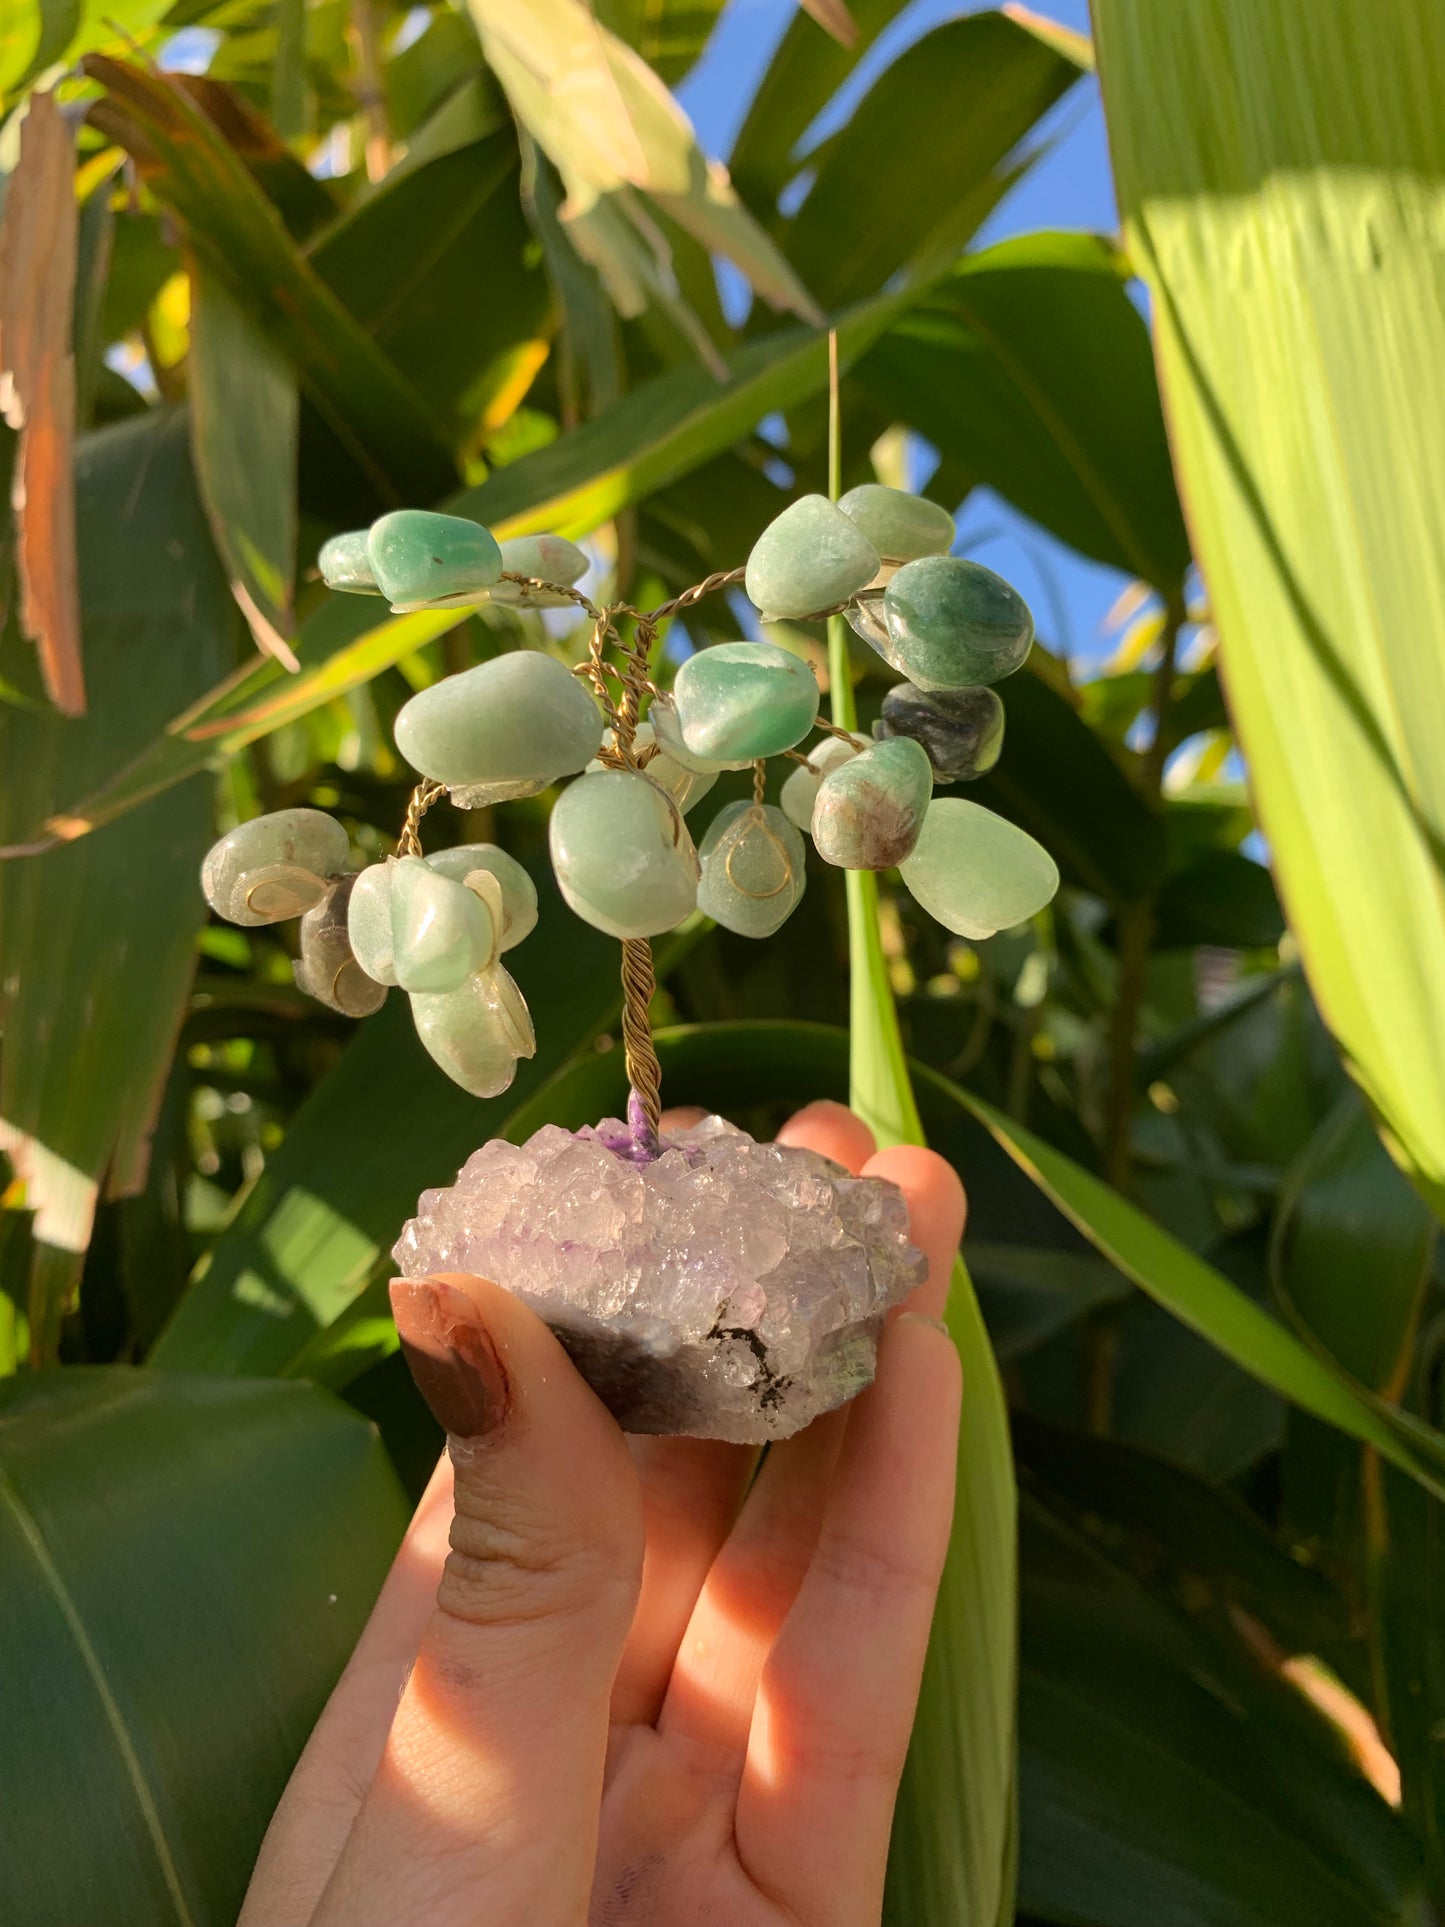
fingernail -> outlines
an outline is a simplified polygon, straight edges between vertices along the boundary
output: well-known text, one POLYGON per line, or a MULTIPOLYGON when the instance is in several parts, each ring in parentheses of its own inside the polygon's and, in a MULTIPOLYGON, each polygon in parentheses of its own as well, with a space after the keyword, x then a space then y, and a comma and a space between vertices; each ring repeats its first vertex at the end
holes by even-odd
POLYGON ((952 1334, 946 1321, 940 1318, 936 1318, 913 1312, 906 1311, 899 1314, 900 1322, 918 1323, 932 1328, 951 1338, 952 1334))
POLYGON ((435 1279, 392 1279, 390 1286, 391 1305, 402 1347, 415 1382, 439 1424, 453 1437, 471 1440, 496 1430, 506 1418, 512 1403, 510 1379, 472 1300, 457 1287, 435 1279))

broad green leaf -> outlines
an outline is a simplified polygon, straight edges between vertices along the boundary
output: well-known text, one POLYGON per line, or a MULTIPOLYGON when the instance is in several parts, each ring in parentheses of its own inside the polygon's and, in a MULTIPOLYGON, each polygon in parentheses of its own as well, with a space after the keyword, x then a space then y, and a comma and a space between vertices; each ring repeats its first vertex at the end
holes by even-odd
POLYGON ((999 689, 1006 713, 1005 751, 995 769, 970 787, 970 794, 1020 824, 1042 842, 1059 863, 1067 880, 1115 903, 1144 897, 1162 878, 1165 860, 1163 825, 1138 788, 1070 702, 1038 674, 1014 676, 999 689))
POLYGON ((1006 1243, 982 1243, 973 1238, 968 1248, 968 1264, 996 1357, 1003 1363, 1019 1357, 1053 1338, 1093 1310, 1127 1296, 1129 1283, 1110 1265, 1100 1259, 1071 1252, 1006 1243))
POLYGON ((1130 254, 1150 288, 1175 457, 1210 598, 1231 710, 1282 896, 1320 1007, 1398 1158, 1439 1212, 1445 1211, 1445 771, 1445 655, 1429 641, 1445 631, 1445 549, 1438 539, 1438 505, 1445 491, 1445 306, 1438 236, 1445 218, 1444 13, 1408 0, 1379 0, 1364 12, 1342 1, 1101 0, 1095 11, 1106 107, 1130 254), (1208 111, 1160 112, 1160 101, 1209 101, 1208 111))
POLYGON ((1110 1262, 1157 1302, 1252 1375, 1306 1411, 1374 1448, 1433 1492, 1445 1495, 1445 1438, 1422 1424, 1409 1425, 1307 1346, 1223 1276, 1093 1175, 976 1096, 929 1072, 925 1076, 981 1121, 1004 1149, 1110 1262))
POLYGON ((138 1369, 74 1367, 26 1377, 0 1388, 0 1561, 7 1576, 0 1613, 0 1696, 5 1703, 4 1828, 0 1830, 0 1915, 25 1927, 232 1926, 267 1823, 303 1744, 364 1623, 406 1522, 404 1498, 372 1428, 324 1394, 304 1386, 191 1379, 138 1369))
POLYGON ((1267 1660, 1294 1633, 1318 1628, 1319 1611, 1300 1610, 1303 1587, 1290 1557, 1242 1519, 1229 1519, 1214 1493, 1176 1473, 1142 1516, 1127 1489, 1123 1511, 1114 1509, 1108 1463, 1089 1466, 1097 1446, 1072 1440, 1092 1476, 1081 1482, 1073 1454, 1058 1453, 1027 1481, 1021 1513, 1021 1905, 1032 1916, 1102 1927, 1194 1927, 1406 1927, 1425 1918, 1418 1849, 1405 1828, 1359 1773, 1325 1722, 1267 1660), (1047 1483, 1055 1465, 1067 1483, 1061 1497, 1047 1483))
MULTIPOLYGON (((584 536, 627 506, 710 460, 745 437, 762 417, 826 385, 827 339, 813 331, 797 328, 756 343, 740 351, 728 382, 720 384, 696 367, 676 370, 642 385, 565 437, 494 472, 482 486, 452 497, 442 507, 484 521, 502 538, 540 530, 584 536)), ((179 716, 102 789, 68 799, 66 809, 28 817, 28 841, 45 835, 80 836, 123 815, 136 804, 359 685, 457 624, 458 612, 446 609, 378 620, 376 604, 368 599, 333 596, 302 624, 295 643, 303 674, 289 678, 272 663, 249 668, 179 716)), ((856 355, 896 316, 908 297, 888 294, 848 312, 838 329, 844 361, 856 355)))
MULTIPOLYGON (((142 807, 126 825, 78 845, 0 862, 0 982, 4 983, 5 1048, 0 1059, 0 1134, 36 1208, 37 1259, 62 1254, 50 1273, 71 1283, 88 1240, 99 1182, 124 1195, 144 1182, 149 1136, 191 981, 195 938, 205 916, 195 877, 212 830, 209 786, 195 781, 142 807)), ((0 706, 0 843, 18 842, 27 822, 57 806, 73 788, 104 782, 183 703, 209 684, 235 651, 239 619, 215 559, 191 472, 185 416, 155 409, 134 422, 82 437, 76 453, 84 657, 93 700, 86 717, 66 721, 49 709, 0 706)), ((10 630, 0 650, 0 674, 38 696, 33 658, 10 630)))
POLYGON ((212 270, 198 266, 191 279, 190 412, 194 465, 211 530, 237 598, 261 650, 294 667, 288 639, 294 626, 292 609, 296 556, 298 399, 295 377, 270 340, 212 270))
POLYGON ((815 322, 822 318, 807 289, 734 193, 724 168, 702 155, 685 115, 646 63, 579 0, 534 0, 522 9, 505 0, 468 0, 488 62, 507 93, 519 119, 556 166, 568 194, 563 220, 571 219, 580 250, 588 253, 587 228, 597 213, 626 222, 645 235, 645 219, 631 214, 629 195, 642 192, 707 249, 728 256, 765 300, 815 322))
POLYGON ((476 443, 510 414, 546 356, 550 317, 549 294, 518 197, 518 146, 510 126, 424 162, 397 169, 310 245, 309 261, 359 324, 411 382, 455 440, 476 443))
POLYGON ((1381 1469, 1378 1509, 1371 1523, 1378 1536, 1371 1568, 1370 1612, 1391 1746, 1401 1769, 1402 1809, 1422 1840, 1435 1896, 1445 1893, 1445 1771, 1441 1757, 1441 1722, 1445 1715, 1445 1557, 1441 1557, 1445 1522, 1440 1501, 1388 1466, 1381 1469))
POLYGON ((1311 1331, 1361 1381, 1381 1393, 1399 1396, 1405 1389, 1414 1334, 1436 1240, 1436 1226, 1429 1212, 1386 1156, 1359 1099, 1350 1092, 1323 1121, 1287 1175, 1275 1219, 1272 1258, 1276 1286, 1290 1314, 1311 1331))
MULTIPOLYGON (((1298 1417, 1290 1425, 1283 1462, 1284 1493, 1291 1522, 1344 1566, 1363 1566, 1369 1609, 1368 1629, 1383 1717, 1400 1768, 1404 1810, 1419 1829, 1437 1892, 1445 1881, 1445 1786, 1441 1779, 1439 1731, 1445 1712, 1445 1653, 1440 1644, 1441 1502, 1340 1435, 1298 1417)), ((1287 1175, 1276 1216, 1272 1256, 1277 1289, 1287 1311, 1361 1381, 1395 1400, 1412 1393, 1412 1358, 1438 1232, 1434 1217, 1387 1155, 1357 1094, 1349 1092, 1325 1118, 1287 1175)))
POLYGON ((305 58, 306 16, 305 0, 276 0, 276 45, 271 74, 271 119, 281 137, 288 141, 297 139, 305 133, 307 98, 305 58))
POLYGON ((1166 880, 1155 903, 1155 943, 1161 949, 1207 945, 1230 948, 1270 948, 1284 935, 1284 920, 1268 869, 1237 851, 1219 850, 1204 855, 1166 880))
POLYGON ((1079 69, 1017 22, 997 13, 980 13, 947 22, 916 41, 889 66, 836 134, 810 159, 815 179, 781 237, 789 258, 809 288, 829 307, 882 286, 900 269, 917 264, 941 265, 960 249, 994 205, 1010 180, 1005 164, 1024 136, 1079 77, 1079 69))
POLYGON ((90 56, 84 70, 107 91, 90 109, 90 118, 110 138, 134 154, 153 193, 183 222, 191 251, 251 314, 293 366, 310 403, 383 501, 428 501, 444 490, 456 474, 453 462, 419 395, 384 352, 377 348, 296 247, 278 212, 216 124, 185 88, 167 76, 100 56, 90 56))
POLYGON ((1019 237, 967 257, 882 339, 857 370, 863 387, 981 482, 987 483, 1072 547, 1148 582, 1167 598, 1179 598, 1190 550, 1173 483, 1147 332, 1126 291, 1127 265, 1109 241, 1085 234, 1041 233, 1019 237))
POLYGON ((853 46, 845 47, 799 10, 789 25, 757 89, 730 156, 731 172, 740 190, 760 215, 767 215, 794 169, 791 165, 809 127, 889 23, 903 10, 907 0, 849 0, 849 10, 858 32, 853 46))

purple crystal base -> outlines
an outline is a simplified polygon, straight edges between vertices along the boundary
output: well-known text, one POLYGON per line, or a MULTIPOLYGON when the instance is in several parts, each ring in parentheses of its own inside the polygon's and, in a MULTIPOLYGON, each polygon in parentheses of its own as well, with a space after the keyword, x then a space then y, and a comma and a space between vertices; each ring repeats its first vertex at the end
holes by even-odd
POLYGON ((886 1313, 921 1281, 925 1262, 909 1240, 903 1194, 885 1179, 857 1178, 813 1151, 757 1141, 718 1118, 656 1138, 635 1100, 627 1123, 612 1118, 573 1133, 547 1125, 521 1146, 494 1140, 472 1155, 453 1187, 425 1192, 393 1252, 403 1276, 462 1270, 486 1277, 515 1292, 542 1316, 625 1429, 756 1442, 789 1435, 863 1389, 874 1375, 877 1337, 886 1313))

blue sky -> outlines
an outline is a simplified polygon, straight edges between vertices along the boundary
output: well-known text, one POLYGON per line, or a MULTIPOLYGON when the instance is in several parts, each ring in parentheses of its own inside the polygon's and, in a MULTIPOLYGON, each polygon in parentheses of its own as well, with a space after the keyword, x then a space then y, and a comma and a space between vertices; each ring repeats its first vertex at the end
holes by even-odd
MULTIPOLYGON (((1126 582, 1118 573, 1078 558, 988 491, 976 491, 960 519, 960 546, 1016 583, 1034 607, 1042 637, 1077 660, 1095 660, 1111 646, 1103 631, 1105 618, 1126 582)), ((1091 77, 1072 90, 1039 131, 1058 140, 994 213, 977 238, 979 245, 1043 227, 1115 230, 1117 215, 1097 84, 1091 77)), ((729 0, 702 59, 676 90, 709 154, 725 160, 759 79, 795 11, 795 0, 729 0)), ((887 64, 931 26, 983 7, 937 0, 912 0, 871 48, 844 89, 810 130, 810 139, 820 138, 840 123, 887 64)), ((1034 0, 1035 10, 1078 30, 1089 30, 1087 0, 1034 0)))

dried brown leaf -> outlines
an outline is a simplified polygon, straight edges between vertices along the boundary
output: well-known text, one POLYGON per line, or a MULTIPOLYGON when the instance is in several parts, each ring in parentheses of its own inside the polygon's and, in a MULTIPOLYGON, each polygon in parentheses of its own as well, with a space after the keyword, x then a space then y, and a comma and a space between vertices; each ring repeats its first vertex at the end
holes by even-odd
POLYGON ((74 149, 71 133, 50 95, 33 95, 21 129, 18 161, 9 182, 0 229, 0 407, 19 436, 12 486, 23 631, 36 644, 47 692, 57 707, 70 716, 85 712, 76 557, 74 494, 75 373, 71 339, 76 260, 77 215, 73 183, 74 149))

